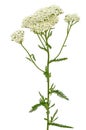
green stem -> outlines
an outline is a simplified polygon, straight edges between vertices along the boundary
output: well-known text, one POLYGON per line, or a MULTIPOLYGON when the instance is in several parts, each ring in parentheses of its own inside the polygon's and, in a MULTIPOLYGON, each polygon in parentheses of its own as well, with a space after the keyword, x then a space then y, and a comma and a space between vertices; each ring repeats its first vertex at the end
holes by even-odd
POLYGON ((41 36, 44 42, 46 42, 46 41, 43 36, 44 35, 45 37, 45 34, 41 34, 41 36))
POLYGON ((56 61, 57 57, 58 58, 62 51, 65 46, 65 44, 69 35, 70 30, 72 26, 71 24, 70 26, 68 25, 67 29, 67 33, 64 41, 59 52, 54 59, 50 60, 50 63, 56 61))
POLYGON ((41 35, 41 39, 39 34, 37 34, 37 35, 43 47, 45 48, 43 41, 41 40, 42 36, 41 35))
POLYGON ((37 69, 44 73, 44 71, 35 63, 31 57, 31 55, 28 50, 27 50, 23 44, 20 45, 23 47, 23 48, 27 53, 29 57, 31 62, 34 64, 37 69))
POLYGON ((50 80, 50 78, 49 73, 50 75, 49 68, 49 63, 50 57, 49 46, 47 44, 48 43, 46 39, 47 50, 47 71, 48 75, 47 78, 47 100, 48 104, 47 115, 47 130, 49 130, 49 100, 50 102, 49 92, 50 80))

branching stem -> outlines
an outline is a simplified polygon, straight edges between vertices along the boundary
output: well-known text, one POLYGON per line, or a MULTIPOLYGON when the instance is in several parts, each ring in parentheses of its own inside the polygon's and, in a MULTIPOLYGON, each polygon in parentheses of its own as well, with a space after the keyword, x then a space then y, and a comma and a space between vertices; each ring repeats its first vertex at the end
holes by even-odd
POLYGON ((31 58, 31 54, 29 52, 22 43, 21 45, 23 48, 27 53, 31 62, 34 64, 37 69, 44 73, 44 71, 34 62, 36 61, 32 61, 34 60, 31 58))
MULTIPOLYGON (((38 37, 40 42, 41 42, 42 47, 40 47, 40 48, 45 50, 47 53, 47 63, 45 69, 46 70, 43 70, 36 64, 34 59, 32 58, 30 53, 29 52, 22 43, 21 45, 23 48, 27 53, 29 57, 30 58, 26 58, 29 60, 34 64, 36 68, 42 72, 43 72, 44 76, 45 75, 47 82, 47 99, 46 97, 47 101, 46 114, 47 118, 43 118, 47 121, 47 126, 46 130, 49 130, 49 126, 52 125, 54 125, 60 127, 73 128, 71 127, 59 124, 53 123, 51 122, 54 122, 57 118, 57 116, 54 120, 54 118, 57 113, 57 109, 56 111, 53 116, 53 118, 52 116, 50 121, 50 107, 51 109, 50 104, 50 76, 51 78, 50 69, 50 63, 62 60, 66 60, 68 58, 64 58, 58 59, 58 58, 62 51, 64 47, 66 42, 69 35, 70 30, 72 25, 68 25, 67 29, 67 33, 64 41, 58 54, 51 60, 50 59, 50 51, 51 47, 49 45, 48 40, 50 36, 50 32, 51 34, 50 30, 49 32, 46 31, 43 35, 42 37, 42 34, 37 34, 38 37)), ((39 105, 40 104, 38 104, 34 106, 36 107, 36 110, 39 105)), ((53 106, 56 104, 51 105, 53 106)), ((62 94, 61 91, 60 94, 62 94)))

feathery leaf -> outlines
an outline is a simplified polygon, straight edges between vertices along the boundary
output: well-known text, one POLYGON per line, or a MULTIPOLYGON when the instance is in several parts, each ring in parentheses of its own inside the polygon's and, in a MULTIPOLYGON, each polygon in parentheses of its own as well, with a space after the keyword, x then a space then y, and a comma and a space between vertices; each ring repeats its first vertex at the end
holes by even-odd
POLYGON ((67 97, 62 91, 58 90, 54 90, 50 93, 54 93, 58 95, 58 96, 67 100, 69 100, 67 97))
POLYGON ((34 104, 36 105, 32 106, 32 109, 28 112, 32 112, 37 110, 40 105, 41 107, 41 104, 34 104))
POLYGON ((57 62, 69 59, 67 58, 59 58, 61 59, 56 59, 50 60, 49 64, 50 63, 53 62, 57 62))
POLYGON ((59 58, 61 59, 56 59, 56 61, 61 61, 69 59, 67 58, 59 58))
POLYGON ((73 127, 61 124, 55 123, 49 123, 49 125, 58 126, 58 127, 67 128, 73 128, 73 127))

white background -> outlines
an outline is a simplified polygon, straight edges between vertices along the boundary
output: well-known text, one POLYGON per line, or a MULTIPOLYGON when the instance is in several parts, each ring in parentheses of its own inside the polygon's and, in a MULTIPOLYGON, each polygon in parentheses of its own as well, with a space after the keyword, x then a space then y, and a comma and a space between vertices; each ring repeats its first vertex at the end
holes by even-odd
MULTIPOLYGON (((56 26, 51 39, 50 43, 53 47, 54 51, 51 51, 52 58, 58 51, 60 47, 65 36, 66 24, 63 19, 67 13, 77 13, 80 17, 80 22, 75 25, 72 29, 68 40, 67 41, 67 48, 64 49, 61 56, 68 57, 68 61, 61 62, 57 63, 53 63, 51 66, 52 77, 51 82, 55 83, 57 88, 61 90, 68 96, 70 100, 66 101, 55 96, 52 97, 53 102, 56 102, 56 108, 58 108, 58 118, 57 122, 60 123, 74 126, 74 130, 85 130, 86 128, 86 88, 86 12, 86 5, 84 0, 31 0, 4 0, 0 2, 0 130, 27 130, 31 129, 40 130, 46 130, 46 124, 43 119, 45 116, 45 112, 43 108, 42 108, 31 114, 27 112, 31 109, 31 106, 38 102, 39 98, 38 92, 40 91, 46 95, 46 81, 42 74, 30 63, 25 59, 27 55, 22 48, 18 44, 11 41, 10 38, 11 33, 12 33, 18 29, 21 29, 21 22, 24 17, 32 14, 33 12, 42 7, 49 6, 53 4, 59 5, 64 11, 64 14, 60 16, 60 22, 56 26)), ((36 54, 37 59, 37 63, 43 68, 44 68, 46 61, 46 55, 37 48, 39 42, 37 38, 33 33, 26 29, 25 28, 26 33, 25 34, 25 45, 28 49, 32 53, 36 54)), ((61 128, 54 127, 50 127, 50 130, 60 130, 61 128)))

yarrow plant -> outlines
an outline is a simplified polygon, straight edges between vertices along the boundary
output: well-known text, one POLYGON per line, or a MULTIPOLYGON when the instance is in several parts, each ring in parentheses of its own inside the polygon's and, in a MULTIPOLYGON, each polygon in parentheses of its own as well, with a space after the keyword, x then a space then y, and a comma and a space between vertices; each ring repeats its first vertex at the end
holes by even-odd
POLYGON ((53 31, 53 27, 58 23, 58 16, 63 13, 62 9, 59 7, 55 5, 41 9, 37 11, 31 16, 25 17, 22 22, 22 27, 25 28, 30 29, 36 36, 37 34, 38 40, 39 38, 40 43, 38 46, 39 48, 45 52, 47 57, 47 61, 44 69, 43 69, 37 65, 36 60, 36 59, 35 55, 30 53, 26 48, 24 45, 23 40, 24 42, 24 32, 23 30, 19 30, 13 33, 11 36, 12 41, 14 41, 20 44, 23 49, 25 50, 28 55, 27 60, 34 64, 34 65, 38 70, 42 72, 42 73, 45 77, 47 81, 47 93, 46 97, 42 95, 40 91, 39 93, 40 99, 38 103, 32 106, 30 112, 36 111, 40 106, 43 106, 46 112, 46 117, 44 118, 45 122, 46 120, 47 126, 46 130, 49 130, 50 127, 48 126, 54 126, 66 128, 73 128, 72 126, 56 123, 57 118, 58 108, 51 116, 51 109, 56 105, 53 103, 51 103, 50 96, 51 98, 52 94, 55 94, 60 97, 66 100, 69 100, 67 96, 61 91, 57 89, 56 88, 54 84, 55 83, 50 83, 51 74, 50 71, 50 67, 51 63, 56 62, 58 63, 60 61, 67 60, 67 58, 59 58, 60 54, 61 54, 66 42, 69 35, 70 29, 71 31, 72 26, 78 22, 79 22, 80 18, 75 14, 70 14, 66 15, 64 19, 67 23, 67 27, 66 34, 65 38, 62 44, 58 54, 53 58, 51 58, 50 51, 52 48, 52 47, 49 43, 49 39, 52 35, 53 31))

